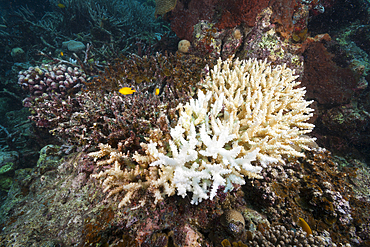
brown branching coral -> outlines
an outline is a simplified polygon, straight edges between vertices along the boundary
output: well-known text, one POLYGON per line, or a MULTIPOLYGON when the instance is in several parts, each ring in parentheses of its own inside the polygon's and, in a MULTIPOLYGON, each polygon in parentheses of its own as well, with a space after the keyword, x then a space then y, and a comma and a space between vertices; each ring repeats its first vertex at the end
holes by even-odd
POLYGON ((157 127, 157 120, 161 113, 175 117, 175 107, 179 102, 176 100, 168 101, 139 90, 146 86, 143 84, 137 87, 138 92, 133 95, 121 95, 116 92, 112 92, 104 94, 99 92, 81 92, 64 100, 57 97, 53 97, 46 95, 35 99, 35 103, 31 108, 34 113, 31 119, 37 122, 38 126, 44 126, 49 128, 53 134, 70 143, 87 147, 102 142, 107 142, 114 147, 117 148, 120 141, 121 151, 134 150, 140 149, 139 143, 143 141, 145 136, 149 136, 149 130, 153 127, 157 127))
MULTIPOLYGON (((148 83, 147 91, 151 93, 157 88, 161 89, 159 95, 162 95, 165 87, 168 87, 170 92, 177 98, 180 96, 179 92, 183 91, 187 94, 191 95, 196 91, 197 85, 201 78, 205 74, 204 67, 210 62, 205 59, 190 55, 185 55, 180 53, 172 54, 164 54, 158 53, 154 56, 147 56, 141 57, 134 55, 117 59, 114 64, 110 65, 102 75, 86 85, 89 91, 102 90, 101 89, 115 91, 122 85, 133 85, 145 83, 148 83)), ((172 97, 168 95, 165 97, 172 97)))

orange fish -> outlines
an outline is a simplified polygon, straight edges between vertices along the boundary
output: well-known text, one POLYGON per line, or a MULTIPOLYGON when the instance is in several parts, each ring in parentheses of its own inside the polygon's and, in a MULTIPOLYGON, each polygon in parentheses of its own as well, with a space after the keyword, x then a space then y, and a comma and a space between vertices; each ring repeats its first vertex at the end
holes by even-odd
POLYGON ((119 88, 119 93, 123 94, 124 95, 129 95, 135 93, 133 92, 137 92, 135 90, 130 87, 124 87, 120 89, 119 88))
POLYGON ((303 218, 299 217, 297 224, 307 233, 307 236, 311 234, 312 236, 312 231, 308 224, 303 218))

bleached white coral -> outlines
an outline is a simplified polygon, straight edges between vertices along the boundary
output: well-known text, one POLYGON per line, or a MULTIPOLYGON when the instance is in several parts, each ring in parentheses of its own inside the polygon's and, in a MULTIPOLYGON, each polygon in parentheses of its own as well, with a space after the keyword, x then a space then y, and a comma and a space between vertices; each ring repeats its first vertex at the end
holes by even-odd
POLYGON ((259 161, 264 163, 264 161, 271 162, 271 158, 277 159, 283 163, 282 156, 287 155, 303 157, 304 156, 300 149, 309 149, 307 145, 315 139, 303 137, 303 135, 312 131, 314 125, 306 122, 312 115, 313 109, 307 107, 313 102, 304 100, 305 88, 299 86, 300 82, 295 80, 297 77, 291 69, 279 65, 274 68, 267 62, 254 60, 240 61, 237 59, 233 62, 229 60, 222 62, 220 59, 217 64, 206 78, 204 82, 205 88, 215 93, 213 98, 224 97, 224 112, 223 116, 218 118, 222 122, 233 121, 233 132, 239 140, 239 145, 243 147, 242 152, 259 147, 261 152, 257 155, 259 161))
POLYGON ((255 60, 242 61, 236 60, 228 60, 223 62, 219 60, 217 64, 206 78, 204 82, 206 93, 201 90, 197 91, 197 99, 191 99, 185 106, 179 105, 180 115, 177 126, 171 130, 170 149, 167 154, 157 152, 155 142, 148 145, 150 155, 158 160, 149 165, 158 166, 173 174, 171 183, 176 187, 178 195, 185 197, 189 191, 193 196, 191 202, 196 204, 204 199, 213 199, 219 186, 224 186, 226 191, 231 190, 234 184, 244 185, 244 176, 257 177, 262 168, 273 162, 284 162, 283 157, 287 155, 303 157, 302 149, 309 149, 307 145, 314 139, 301 136, 311 131, 314 126, 306 122, 311 116, 312 109, 307 106, 312 103, 304 100, 305 89, 296 87, 301 83, 295 80, 294 72, 284 65, 273 68, 268 63, 255 60), (259 161, 260 166, 251 165, 254 160, 259 161))
POLYGON ((151 142, 148 146, 149 155, 159 159, 149 165, 154 166, 159 166, 168 173, 173 174, 171 182, 177 190, 177 194, 185 197, 188 192, 193 192, 193 197, 191 202, 197 204, 204 199, 213 199, 220 185, 225 186, 225 192, 233 188, 233 183, 244 184, 244 180, 239 172, 240 170, 246 174, 252 174, 261 170, 261 168, 253 166, 249 163, 254 160, 257 152, 252 152, 244 157, 237 158, 240 151, 240 147, 230 148, 225 144, 233 142, 235 135, 229 135, 226 131, 221 131, 217 134, 214 134, 212 139, 205 130, 205 124, 202 124, 200 130, 200 136, 197 132, 193 122, 190 122, 189 132, 185 139, 175 131, 182 133, 186 130, 179 125, 171 131, 171 136, 176 137, 181 136, 176 143, 170 140, 170 156, 164 154, 157 151, 156 144, 151 142), (202 150, 197 146, 203 143, 206 149, 202 150))
POLYGON ((213 199, 219 186, 225 186, 225 192, 234 188, 233 184, 244 184, 244 175, 258 177, 257 173, 261 171, 261 167, 252 166, 251 162, 255 160, 259 149, 255 149, 242 156, 240 154, 241 148, 237 143, 237 135, 231 133, 229 124, 224 125, 216 118, 221 110, 223 98, 221 96, 214 102, 215 108, 211 108, 208 102, 213 93, 210 90, 205 96, 201 90, 198 93, 198 99, 193 99, 182 108, 177 126, 171 130, 171 136, 174 141, 170 140, 169 147, 170 145, 169 155, 158 152, 156 148, 156 143, 149 143, 148 148, 149 154, 158 160, 149 165, 159 167, 174 175, 171 182, 177 190, 177 194, 185 197, 188 192, 193 192, 192 203, 197 204, 204 199, 213 199))

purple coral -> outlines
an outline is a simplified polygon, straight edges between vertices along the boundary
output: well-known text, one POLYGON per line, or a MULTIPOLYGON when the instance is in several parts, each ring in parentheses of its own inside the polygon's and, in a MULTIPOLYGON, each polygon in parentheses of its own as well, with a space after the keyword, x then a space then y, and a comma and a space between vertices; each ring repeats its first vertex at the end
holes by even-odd
POLYGON ((79 91, 83 85, 86 81, 86 75, 78 67, 68 66, 64 64, 52 65, 43 64, 42 66, 31 67, 24 71, 20 71, 18 77, 18 84, 25 90, 29 92, 31 96, 39 96, 45 93, 51 93, 64 96, 71 91, 79 91))

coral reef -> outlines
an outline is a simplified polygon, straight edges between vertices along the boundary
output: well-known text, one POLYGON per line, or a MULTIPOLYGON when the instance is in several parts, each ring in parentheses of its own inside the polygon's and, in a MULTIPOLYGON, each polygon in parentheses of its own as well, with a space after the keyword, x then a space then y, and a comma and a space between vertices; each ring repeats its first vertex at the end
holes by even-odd
MULTIPOLYGON (((109 144, 116 148, 119 141, 125 144, 125 150, 132 148, 132 152, 142 148, 139 145, 152 127, 157 126, 157 120, 163 113, 168 116, 170 123, 174 122, 176 118, 175 111, 176 106, 188 98, 197 88, 196 82, 198 82, 203 72, 204 60, 190 56, 158 54, 154 56, 141 58, 134 55, 131 59, 125 58, 119 59, 113 64, 100 76, 95 76, 93 80, 87 80, 84 86, 84 90, 78 93, 62 94, 59 89, 61 85, 56 88, 60 91, 53 92, 53 87, 57 82, 51 83, 43 89, 50 93, 28 98, 24 101, 25 105, 30 108, 32 114, 31 119, 36 122, 37 126, 47 128, 63 142, 78 145, 86 148, 101 142, 109 144), (136 88, 136 93, 132 95, 121 95, 117 92, 123 85, 136 88), (154 94, 158 88, 159 95, 154 94), (182 80, 188 80, 185 85, 182 80)), ((48 81, 48 77, 44 79, 37 77, 41 81, 48 81)), ((61 83, 64 82, 64 74, 61 83)), ((63 89, 68 87, 62 85, 63 89)))
POLYGON ((238 28, 234 28, 225 33, 225 37, 223 41, 222 49, 222 53, 221 55, 224 60, 231 57, 237 53, 242 44, 244 36, 242 32, 242 29, 238 28))
MULTIPOLYGON (((46 155, 38 162, 40 166, 30 169, 23 169, 17 172, 16 182, 9 192, 17 196, 8 198, 0 211, 0 225, 2 230, 0 234, 0 245, 10 246, 11 245, 26 246, 30 244, 55 245, 59 244, 68 246, 77 245, 101 245, 114 244, 126 246, 164 246, 169 242, 178 245, 201 246, 213 246, 200 231, 206 231, 213 225, 213 221, 223 213, 219 206, 216 202, 204 203, 200 206, 189 206, 188 201, 183 199, 172 197, 154 207, 145 207, 138 210, 132 207, 126 207, 119 210, 115 204, 108 203, 104 199, 99 187, 96 187, 94 181, 88 178, 85 167, 90 162, 85 153, 76 153, 64 158, 62 162, 56 163, 60 157, 57 147, 49 147, 44 150, 46 155), (37 238, 33 237, 34 231, 38 232, 37 238), (25 220, 29 224, 22 224, 25 220)), ((139 198, 135 198, 133 203, 139 203, 139 198)))
MULTIPOLYGON (((261 155, 257 154, 259 161, 263 164, 265 155, 283 162, 282 155, 302 156, 299 149, 298 153, 295 146, 305 149, 309 149, 306 145, 310 143, 315 139, 303 137, 303 135, 310 132, 315 126, 306 122, 312 115, 313 110, 308 107, 311 103, 303 99, 305 92, 304 88, 296 87, 301 83, 296 81, 292 70, 283 66, 272 67, 269 63, 255 60, 241 61, 237 60, 232 63, 230 59, 222 63, 219 59, 217 65, 205 79, 203 84, 206 89, 213 92, 212 98, 208 104, 209 109, 215 117, 218 129, 211 121, 214 134, 224 127, 234 134, 239 141, 238 145, 243 146, 244 152, 258 148, 261 155), (216 115, 220 110, 221 116, 216 115), (286 129, 287 132, 281 135, 286 129)), ((190 109, 194 112, 192 117, 195 125, 204 121, 204 113, 192 106, 192 102, 184 107, 186 114, 191 116, 190 109)), ((180 115, 180 122, 187 132, 188 130, 186 121, 181 122, 181 112, 180 115)), ((206 130, 210 129, 206 122, 206 130)))
POLYGON ((242 59, 254 58, 268 61, 275 65, 286 64, 289 68, 294 69, 297 75, 303 75, 303 56, 301 55, 304 44, 299 44, 293 45, 287 40, 282 39, 276 30, 276 26, 272 21, 272 15, 273 13, 271 8, 266 8, 257 15, 256 20, 256 24, 251 28, 243 26, 221 30, 216 28, 215 24, 205 21, 200 21, 194 26, 193 37, 193 46, 192 53, 202 57, 206 55, 210 59, 216 59, 221 56, 223 60, 234 55, 242 59))
POLYGON ((177 0, 177 4, 175 8, 171 12, 170 22, 171 24, 171 28, 176 34, 180 39, 185 39, 191 42, 193 41, 193 34, 194 26, 200 21, 207 21, 211 22, 214 14, 215 5, 217 2, 217 0, 204 1, 204 0, 197 1, 191 0, 192 1, 177 0))
MULTIPOLYGON (((222 31, 242 26, 247 27, 251 27, 255 26, 257 17, 263 10, 269 7, 272 11, 272 20, 280 37, 287 40, 294 38, 298 42, 303 42, 306 36, 308 19, 312 10, 319 9, 323 5, 322 1, 307 1, 285 0, 264 1, 248 0, 231 0, 227 1, 217 0, 179 0, 176 6, 171 12, 169 19, 171 23, 171 28, 179 38, 188 40, 192 42, 194 37, 194 26, 201 21, 212 23, 220 31, 222 31)), ((323 4, 328 8, 331 4, 323 4)), ((321 12, 317 11, 313 13, 319 14, 321 12)))
MULTIPOLYGON (((164 42, 161 38, 166 34, 172 38, 173 34, 169 35, 169 26, 161 20, 154 18, 155 7, 150 4, 138 1, 124 0, 107 1, 103 0, 91 1, 67 0, 63 1, 63 8, 59 7, 60 1, 50 0, 37 7, 37 1, 31 5, 13 4, 9 3, 12 11, 4 13, 2 21, 13 24, 1 30, 0 41, 5 47, 1 54, 7 54, 6 60, 15 61, 7 50, 17 47, 24 50, 24 57, 14 56, 17 62, 25 62, 25 59, 39 61, 38 50, 56 56, 75 59, 73 51, 62 45, 63 42, 73 40, 81 44, 92 44, 94 48, 94 61, 103 61, 118 53, 136 53, 140 50, 145 54, 152 54, 157 51, 156 44, 164 42)), ((1 65, 2 69, 11 70, 10 62, 1 65)), ((82 50, 78 49, 76 55, 82 56, 82 50)))
POLYGON ((347 141, 356 146, 367 145, 369 144, 369 134, 368 136, 369 130, 368 123, 370 120, 370 115, 367 111, 359 109, 357 105, 353 102, 352 104, 348 104, 337 107, 331 108, 324 112, 320 120, 323 125, 322 127, 326 129, 326 136, 340 136, 343 140, 338 142, 334 142, 326 146, 329 146, 338 151, 344 152, 349 148, 345 144, 347 141))
MULTIPOLYGON (((48 146, 42 150, 42 157, 38 160, 38 167, 21 169, 17 170, 15 177, 15 181, 9 193, 15 197, 8 197, 2 206, 0 211, 1 217, 1 226, 2 230, 0 240, 0 246, 22 246, 37 245, 41 243, 48 245, 65 245, 72 246, 84 240, 91 231, 87 233, 83 230, 85 224, 88 225, 90 202, 95 200, 88 196, 92 184, 87 182, 86 174, 78 172, 75 168, 74 159, 70 162, 61 163, 61 158, 58 147, 54 146, 48 146), (32 237, 32 231, 38 231, 37 237, 32 237), (17 231, 24 232, 18 235, 17 231), (26 220, 29 224, 23 224, 26 220), (17 213, 12 214, 10 210, 17 213), (78 195, 76 200, 75 193, 78 195)), ((108 226, 109 220, 103 222, 101 227, 108 226)), ((98 213, 103 214, 104 210, 98 213)))
MULTIPOLYGON (((369 56, 353 38, 356 33, 363 28, 354 23, 352 23, 336 33, 331 33, 334 38, 307 44, 307 49, 304 53, 306 56, 305 70, 308 75, 302 78, 302 82, 307 88, 308 94, 310 98, 317 99, 317 115, 315 135, 318 139, 319 145, 327 148, 337 155, 344 156, 356 156, 361 155, 368 159, 369 157, 368 139, 369 113, 370 111, 368 83, 369 79, 369 56), (325 76, 315 83, 305 80, 321 74, 322 72, 325 76), (316 66, 319 60, 321 66, 316 66)), ((343 2, 339 5, 335 5, 334 8, 346 8, 345 15, 349 14, 354 15, 354 8, 357 8, 356 13, 356 18, 365 18, 358 7, 355 3, 351 8, 343 2)), ((332 13, 328 13, 329 17, 327 16, 325 20, 330 20, 332 13)), ((341 23, 341 16, 337 23, 341 23)), ((319 25, 316 21, 315 28, 319 25)))
POLYGON ((369 192, 370 170, 365 161, 369 156, 370 91, 368 87, 370 63, 367 44, 369 29, 367 2, 338 0, 299 1, 295 0, 256 1, 252 0, 112 0, 64 0, 35 0, 27 7, 19 5, 21 1, 3 1, 0 6, 11 5, 13 9, 2 8, 0 22, 1 64, 0 89, 0 161, 0 246, 221 246, 370 246, 370 199, 369 192), (63 46, 64 41, 76 41, 81 48, 63 46))
MULTIPOLYGON (((130 203, 131 198, 138 198, 140 190, 147 190, 155 199, 155 204, 163 200, 164 195, 170 196, 174 194, 174 189, 164 178, 158 179, 158 169, 154 167, 136 165, 131 161, 130 163, 130 158, 117 150, 112 148, 109 145, 99 144, 100 151, 89 153, 89 156, 94 158, 95 161, 106 156, 110 156, 108 160, 102 160, 96 163, 99 166, 109 166, 112 168, 110 169, 91 176, 104 181, 102 183, 103 191, 105 192, 109 191, 108 198, 121 192, 124 191, 125 193, 118 206, 120 208, 130 203), (122 171, 121 166, 125 167, 122 171)), ((145 204, 145 201, 141 202, 145 204)))
POLYGON ((297 225, 297 221, 298 217, 304 217, 309 225, 318 232, 328 231, 334 242, 357 244, 368 239, 359 237, 362 231, 354 232, 351 227, 363 227, 363 221, 359 219, 365 214, 357 208, 362 208, 368 213, 368 206, 370 202, 362 199, 362 197, 355 197, 352 189, 353 185, 358 186, 358 182, 354 182, 355 170, 348 168, 342 168, 333 159, 328 151, 320 148, 313 148, 313 151, 306 151, 306 157, 304 160, 292 159, 287 163, 283 167, 279 165, 273 165, 261 172, 264 179, 257 180, 250 183, 256 191, 252 193, 250 187, 246 193, 246 200, 250 201, 254 207, 263 208, 270 222, 274 224, 297 225), (252 200, 257 194, 261 201, 252 200))
POLYGON ((220 57, 222 45, 222 39, 224 35, 222 31, 220 31, 211 23, 202 20, 195 25, 193 34, 194 36, 193 40, 194 52, 195 53, 200 56, 204 56, 208 57, 212 59, 216 59, 220 57))
POLYGON ((246 59, 250 58, 265 59, 273 64, 287 64, 288 68, 294 69, 296 74, 299 75, 303 75, 303 58, 298 51, 300 45, 295 46, 280 37, 272 18, 273 12, 271 8, 265 8, 257 17, 255 27, 245 30, 245 39, 243 47, 238 54, 240 58, 246 59))
POLYGON ((95 91, 99 90, 108 91, 116 91, 120 88, 121 84, 130 85, 134 86, 143 83, 148 83, 147 92, 152 93, 155 88, 160 88, 159 96, 163 95, 163 90, 167 88, 170 92, 165 98, 175 97, 180 98, 181 94, 192 95, 195 93, 198 86, 198 83, 204 74, 204 66, 209 63, 206 59, 192 55, 188 55, 178 52, 175 54, 170 54, 166 53, 157 53, 151 56, 146 56, 140 57, 136 55, 118 58, 98 77, 93 80, 88 82, 86 86, 89 91, 95 91))
POLYGON ((191 41, 193 40, 193 34, 194 26, 201 21, 205 21, 216 25, 215 27, 219 30, 224 30, 228 28, 233 28, 245 23, 249 26, 254 26, 257 14, 264 8, 268 7, 268 1, 255 1, 251 0, 235 1, 221 1, 217 0, 207 1, 203 0, 197 1, 188 1, 178 0, 176 7, 172 10, 172 14, 170 18, 171 28, 179 38, 191 41))
POLYGON ((57 136, 63 143, 76 145, 87 148, 100 142, 108 142, 116 148, 119 140, 124 143, 124 149, 132 148, 136 150, 140 141, 145 137, 152 126, 156 126, 156 121, 160 114, 165 112, 170 116, 175 116, 171 111, 177 104, 176 99, 171 103, 163 103, 159 97, 155 97, 146 91, 147 85, 144 83, 137 87, 138 93, 132 96, 124 96, 120 95, 116 92, 105 94, 89 92, 81 92, 71 97, 64 99, 54 96, 43 96, 36 98, 35 104, 30 107, 34 114, 31 118, 38 126, 48 128, 52 134, 57 136))
POLYGON ((207 200, 197 205, 191 205, 188 198, 182 198, 176 195, 165 199, 155 205, 142 206, 143 195, 149 195, 143 190, 130 200, 132 204, 118 208, 115 198, 106 198, 101 189, 88 175, 95 174, 101 169, 83 152, 61 157, 62 150, 55 146, 49 146, 43 150, 37 167, 18 170, 9 192, 13 197, 8 197, 0 209, 0 243, 6 246, 49 245, 112 245, 135 246, 220 246, 224 239, 242 246, 253 246, 254 241, 258 242, 263 241, 267 244, 275 243, 277 239, 284 242, 296 239, 308 244, 312 242, 324 244, 319 246, 347 245, 359 246, 368 244, 369 216, 368 186, 361 178, 369 178, 369 168, 363 163, 355 162, 351 165, 359 168, 356 172, 357 178, 349 171, 339 171, 340 164, 335 163, 328 152, 322 149, 313 149, 306 152, 306 159, 292 159, 284 165, 276 164, 261 172, 263 179, 258 180, 246 179, 246 183, 240 190, 224 193, 221 188, 213 200, 207 200), (297 215, 306 219, 314 234, 306 237, 293 218, 297 215), (244 217, 244 228, 234 228, 242 221, 240 214, 244 217), (337 214, 337 222, 333 223, 330 210, 337 214), (346 215, 351 215, 353 223, 348 226, 346 215), (352 192, 350 183, 357 189, 356 193, 352 192), (223 219, 227 214, 229 219, 223 224, 223 219), (231 209, 235 214, 230 214, 231 209))
POLYGON ((18 168, 19 164, 18 159, 19 161, 19 155, 18 153, 14 151, 8 152, 2 152, 4 151, 0 152, 0 191, 4 191, 7 192, 10 188, 13 181, 12 176, 13 178, 16 169, 18 168))
POLYGON ((180 111, 177 125, 170 130, 170 138, 164 139, 156 133, 154 140, 150 138, 149 144, 145 143, 141 144, 145 151, 145 156, 136 153, 133 158, 138 164, 134 169, 124 162, 126 154, 111 153, 110 147, 102 146, 99 152, 90 154, 96 159, 109 155, 110 159, 98 163, 105 164, 112 164, 109 169, 102 171, 94 177, 104 179, 103 185, 105 191, 110 191, 109 196, 125 190, 126 196, 120 201, 120 206, 125 205, 134 191, 143 188, 135 183, 134 177, 145 177, 144 181, 149 181, 150 188, 163 188, 163 190, 153 192, 157 202, 163 199, 163 194, 170 196, 174 194, 176 189, 178 195, 185 197, 188 192, 192 192, 192 203, 197 204, 204 199, 213 199, 216 195, 219 186, 224 186, 224 192, 234 190, 234 184, 244 184, 244 176, 252 178, 259 178, 259 172, 270 163, 279 161, 284 163, 283 157, 295 156, 302 157, 301 149, 308 149, 314 139, 303 135, 310 132, 314 126, 306 122, 312 115, 309 103, 303 99, 304 88, 296 88, 300 83, 295 81, 293 71, 283 66, 273 68, 265 62, 253 60, 245 61, 234 61, 230 59, 224 62, 219 59, 217 64, 206 77, 203 83, 205 94, 200 89, 197 94, 197 99, 192 99, 184 105, 177 106, 180 111), (262 167, 251 165, 257 159, 262 167), (143 174, 138 170, 149 169, 143 174))

